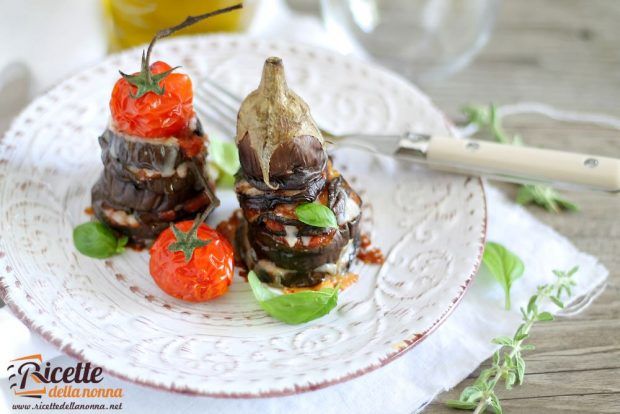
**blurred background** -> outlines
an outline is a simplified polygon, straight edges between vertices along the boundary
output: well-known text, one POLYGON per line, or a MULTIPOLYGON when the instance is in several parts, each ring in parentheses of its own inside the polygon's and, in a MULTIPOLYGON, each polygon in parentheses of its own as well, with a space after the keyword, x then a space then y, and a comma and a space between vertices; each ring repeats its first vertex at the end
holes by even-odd
MULTIPOLYGON (((454 102, 485 102, 503 100, 542 100, 569 108, 617 113, 618 105, 620 48, 619 41, 620 2, 612 0, 338 0, 245 0, 246 9, 203 22, 184 31, 183 35, 210 32, 245 32, 255 36, 280 37, 337 49, 341 52, 380 62, 422 86, 442 108, 452 114, 456 109, 454 102)), ((175 24, 188 15, 236 3, 229 0, 0 0, 0 92, 4 98, 0 106, 0 130, 4 129, 14 110, 31 98, 65 77, 102 59, 106 54, 148 42, 156 30, 175 24)))
MULTIPOLYGON (((453 73, 465 66, 488 40, 499 9, 500 0, 340 0, 291 0, 288 4, 283 0, 246 0, 244 9, 202 22, 183 31, 184 35, 213 32, 248 32, 255 35, 266 35, 268 26, 276 27, 292 15, 291 8, 321 17, 324 34, 329 38, 324 44, 344 53, 377 60, 414 79, 437 79, 453 73)), ((234 4, 234 0, 60 0, 52 2, 44 0, 1 0, 4 38, 12 40, 0 63, 4 66, 15 59, 34 66, 34 59, 53 61, 54 67, 32 68, 40 84, 45 85, 61 70, 101 58, 104 54, 147 43, 156 31, 182 21, 186 16, 234 4)), ((313 41, 318 31, 306 34, 306 41, 313 41)))

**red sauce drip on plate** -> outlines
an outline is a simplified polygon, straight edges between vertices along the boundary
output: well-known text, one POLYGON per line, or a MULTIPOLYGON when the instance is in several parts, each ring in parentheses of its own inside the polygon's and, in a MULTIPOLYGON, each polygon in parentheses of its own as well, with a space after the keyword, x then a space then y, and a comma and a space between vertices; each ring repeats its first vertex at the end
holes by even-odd
POLYGON ((357 258, 361 261, 368 264, 383 264, 385 261, 385 257, 382 251, 378 248, 371 248, 372 244, 368 235, 365 234, 361 236, 360 243, 360 248, 357 254, 357 258))

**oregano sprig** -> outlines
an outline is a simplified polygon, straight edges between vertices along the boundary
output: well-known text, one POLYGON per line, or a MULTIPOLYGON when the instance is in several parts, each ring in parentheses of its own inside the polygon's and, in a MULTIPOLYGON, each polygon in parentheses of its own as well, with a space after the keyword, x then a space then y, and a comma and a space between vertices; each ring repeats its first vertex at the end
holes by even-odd
POLYGON ((553 272, 557 278, 555 282, 538 287, 536 292, 529 300, 527 306, 521 308, 523 322, 512 337, 504 336, 494 338, 492 342, 502 346, 493 354, 491 367, 483 370, 472 386, 465 387, 458 400, 450 400, 446 402, 449 407, 464 410, 473 410, 475 414, 484 413, 489 407, 497 414, 502 414, 501 403, 495 392, 496 385, 503 381, 507 390, 523 383, 525 371, 525 361, 521 352, 534 349, 533 345, 524 343, 529 336, 530 329, 537 322, 551 321, 555 318, 550 312, 541 310, 542 305, 550 301, 558 307, 563 309, 564 305, 561 299, 565 294, 569 298, 572 294, 572 286, 577 285, 573 277, 579 268, 574 266, 570 271, 564 271, 554 270, 553 272))
MULTIPOLYGON (((488 106, 473 105, 465 106, 462 111, 467 119, 467 123, 474 124, 480 129, 487 130, 496 141, 503 144, 518 145, 524 145, 521 137, 517 135, 510 137, 504 130, 502 126, 502 120, 495 105, 492 104, 488 106)), ((553 213, 558 213, 563 210, 568 211, 579 211, 579 206, 572 202, 564 198, 555 190, 549 186, 541 185, 527 184, 521 186, 516 198, 516 202, 521 205, 534 204, 538 205, 553 213)))

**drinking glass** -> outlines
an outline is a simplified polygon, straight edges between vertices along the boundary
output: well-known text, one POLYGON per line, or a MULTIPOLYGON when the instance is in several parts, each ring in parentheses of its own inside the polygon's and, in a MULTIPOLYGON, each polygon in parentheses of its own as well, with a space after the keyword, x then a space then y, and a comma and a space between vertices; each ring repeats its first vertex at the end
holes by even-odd
POLYGON ((441 78, 453 73, 467 65, 488 40, 494 24, 499 7, 500 0, 320 0, 324 24, 340 52, 373 58, 401 73, 414 79, 423 81, 441 78))

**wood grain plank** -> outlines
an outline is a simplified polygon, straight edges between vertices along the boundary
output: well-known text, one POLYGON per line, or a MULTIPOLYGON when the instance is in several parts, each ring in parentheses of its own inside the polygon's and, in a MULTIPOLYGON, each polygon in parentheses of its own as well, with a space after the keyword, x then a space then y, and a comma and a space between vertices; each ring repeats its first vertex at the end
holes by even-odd
MULTIPOLYGON (((620 23, 620 0, 520 0, 504 1, 492 40, 468 68, 448 79, 420 85, 441 109, 454 117, 466 103, 511 103, 519 101, 538 101, 566 109, 620 116, 620 23)), ((567 237, 580 249, 598 257, 611 270, 607 290, 583 313, 571 319, 561 319, 533 329, 531 340, 538 348, 527 354, 528 373, 524 385, 510 392, 501 392, 505 412, 512 413, 603 413, 620 412, 620 198, 601 193, 566 192, 566 196, 581 205, 582 213, 554 215, 535 207, 528 208, 535 216, 567 237)), ((505 125, 508 132, 521 134, 529 145, 620 157, 620 131, 575 123, 559 123, 537 115, 524 115, 507 119, 505 125)), ((478 370, 452 391, 442 394, 426 411, 432 413, 455 412, 442 405, 443 401, 455 397, 477 374, 478 370)), ((291 0, 291 4, 299 10, 316 13, 319 5, 314 0, 291 0)), ((516 195, 516 186, 500 185, 510 198, 516 195)))

